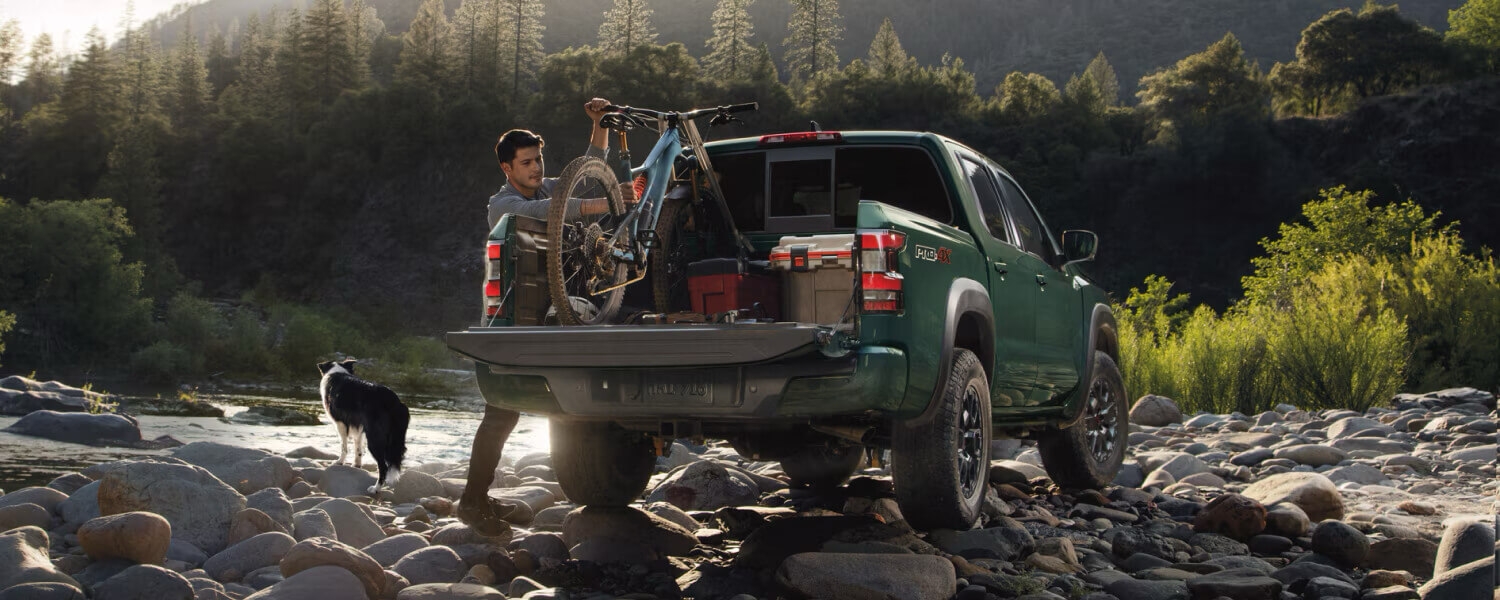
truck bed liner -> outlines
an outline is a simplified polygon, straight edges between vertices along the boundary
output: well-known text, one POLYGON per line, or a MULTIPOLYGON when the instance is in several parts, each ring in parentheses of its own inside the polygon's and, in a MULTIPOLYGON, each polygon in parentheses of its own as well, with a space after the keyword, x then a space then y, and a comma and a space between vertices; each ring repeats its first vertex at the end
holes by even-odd
POLYGON ((472 327, 465 331, 447 333, 446 342, 454 350, 486 364, 514 367, 597 368, 657 368, 719 366, 765 362, 812 350, 816 347, 817 326, 803 323, 776 323, 772 324, 605 325, 591 326, 472 327))

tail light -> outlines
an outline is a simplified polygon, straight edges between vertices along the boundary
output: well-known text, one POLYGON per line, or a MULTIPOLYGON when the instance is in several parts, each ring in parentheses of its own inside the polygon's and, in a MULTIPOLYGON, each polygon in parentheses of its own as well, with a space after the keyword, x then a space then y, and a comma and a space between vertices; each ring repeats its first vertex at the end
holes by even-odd
POLYGON ((899 313, 904 309, 903 287, 903 277, 899 271, 899 258, 905 244, 905 234, 891 230, 860 230, 858 234, 859 262, 861 274, 861 312, 865 314, 888 314, 899 313))
POLYGON ((842 141, 842 132, 828 132, 818 131, 816 132, 807 132, 785 133, 761 136, 757 142, 762 146, 824 143, 837 143, 842 141))
POLYGON ((486 278, 484 289, 485 314, 487 318, 497 318, 503 316, 504 304, 503 278, 504 274, 503 251, 503 242, 491 241, 486 245, 486 278))

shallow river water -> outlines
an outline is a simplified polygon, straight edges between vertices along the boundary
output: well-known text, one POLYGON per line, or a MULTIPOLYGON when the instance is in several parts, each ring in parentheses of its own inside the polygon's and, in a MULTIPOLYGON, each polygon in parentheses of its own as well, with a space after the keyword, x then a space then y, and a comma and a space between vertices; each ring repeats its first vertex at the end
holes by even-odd
MULTIPOLYGON (((148 439, 169 435, 185 444, 200 441, 212 441, 282 453, 308 445, 336 455, 339 451, 339 437, 328 416, 320 413, 321 426, 281 426, 228 423, 214 417, 138 416, 143 438, 148 439)), ((26 486, 43 485, 59 475, 80 470, 89 465, 137 456, 170 454, 170 450, 143 450, 86 446, 0 432, 0 490, 12 491, 26 486)), ((411 408, 412 420, 408 430, 406 463, 408 467, 436 461, 457 462, 467 461, 480 416, 478 411, 411 408)), ((549 439, 546 418, 524 414, 504 451, 506 457, 517 458, 530 453, 548 451, 549 439)), ((319 406, 316 398, 307 399, 248 395, 214 395, 209 402, 225 410, 226 418, 255 405, 295 406, 306 409, 319 406)), ((0 417, 0 429, 10 426, 21 417, 0 417)), ((373 460, 366 451, 365 462, 369 465, 373 460)))

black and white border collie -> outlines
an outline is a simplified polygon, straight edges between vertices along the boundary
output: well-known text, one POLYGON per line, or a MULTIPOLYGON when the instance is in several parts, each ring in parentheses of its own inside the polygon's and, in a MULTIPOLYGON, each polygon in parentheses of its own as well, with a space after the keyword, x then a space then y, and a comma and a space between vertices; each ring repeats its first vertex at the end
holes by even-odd
POLYGON ((406 447, 405 442, 410 416, 408 409, 390 388, 354 377, 353 371, 356 360, 348 359, 341 362, 327 361, 318 365, 322 375, 320 390, 324 408, 336 426, 341 438, 341 450, 337 464, 345 464, 350 438, 354 437, 354 467, 362 467, 363 449, 362 441, 366 441, 379 469, 377 484, 367 490, 373 497, 387 481, 393 485, 399 480, 406 447))

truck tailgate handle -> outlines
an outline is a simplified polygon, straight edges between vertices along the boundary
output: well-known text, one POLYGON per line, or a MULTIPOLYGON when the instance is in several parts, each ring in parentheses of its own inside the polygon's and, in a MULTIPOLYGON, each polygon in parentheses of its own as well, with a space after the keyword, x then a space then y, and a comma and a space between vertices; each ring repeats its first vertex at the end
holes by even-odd
POLYGON ((1046 276, 1042 274, 1036 274, 1036 280, 1039 286, 1045 287, 1048 282, 1046 276))
POLYGON ((993 266, 996 272, 1000 274, 1006 274, 1008 271, 1008 264, 1002 261, 994 261, 993 266))

